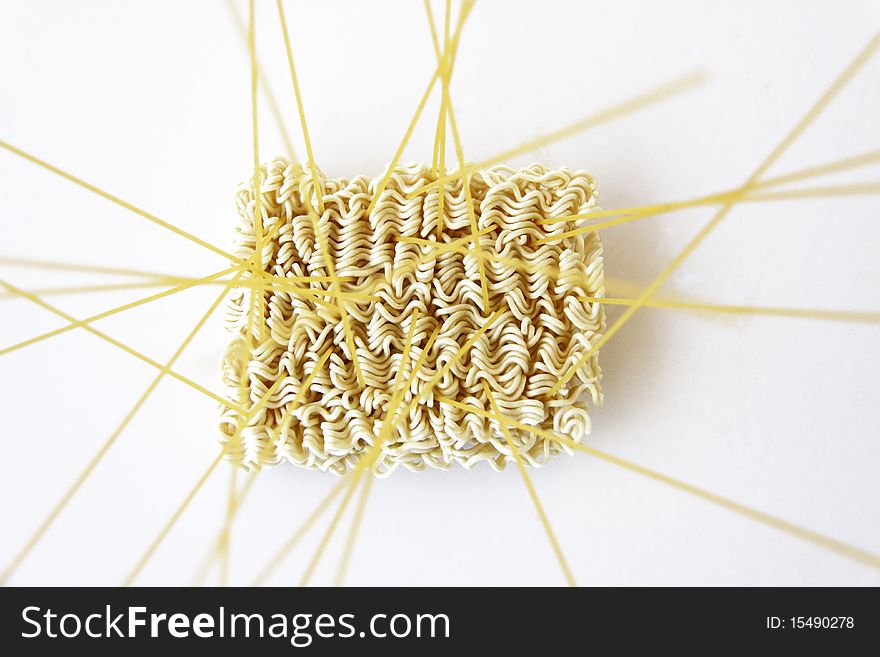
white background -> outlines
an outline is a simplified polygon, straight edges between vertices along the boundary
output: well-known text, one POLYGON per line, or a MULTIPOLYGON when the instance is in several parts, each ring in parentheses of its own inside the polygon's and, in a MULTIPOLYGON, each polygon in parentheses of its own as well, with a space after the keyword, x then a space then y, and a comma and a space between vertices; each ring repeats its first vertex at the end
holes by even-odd
MULTIPOLYGON (((699 68, 710 80, 696 91, 515 160, 587 169, 596 175, 603 208, 687 198, 740 185, 880 27, 880 7, 872 2, 507 2, 479 0, 463 35, 452 91, 468 158, 481 159, 699 68)), ((880 552, 878 327, 822 321, 722 317, 645 308, 601 352, 607 403, 594 414, 592 445, 875 553, 880 552)), ((0 137, 225 248, 231 244, 234 186, 252 170, 248 53, 224 2, 4 2, 0 11, 0 137)), ((580 453, 531 473, 579 584, 880 584, 877 571, 580 453)), ((562 576, 516 469, 480 470, 396 474, 375 484, 347 581, 352 584, 563 584, 562 576)), ((317 159, 328 176, 377 175, 390 159, 434 67, 434 57, 420 1, 306 2, 285 3, 317 159)), ((0 357, 3 474, 0 478, 0 562, 7 563, 154 377, 156 371, 81 330, 0 357)), ((167 378, 12 580, 21 584, 119 584, 216 452, 216 403, 167 378)), ((728 303, 879 310, 878 199, 870 197, 740 205, 663 289, 664 293, 728 303)), ((0 254, 204 275, 226 267, 222 259, 7 152, 0 152, 0 254)), ((261 473, 236 525, 232 550, 232 582, 247 584, 337 479, 285 465, 261 473)), ((872 62, 772 170, 774 175, 880 147, 880 60, 872 62)), ((711 216, 706 207, 604 231, 608 273, 646 284, 711 216)), ((207 484, 144 571, 138 583, 188 583, 221 523, 229 474, 225 465, 207 484)), ((160 361, 166 360, 218 293, 203 287, 96 324, 160 361)), ((257 49, 300 155, 303 151, 274 2, 257 0, 257 49)), ((218 391, 218 365, 226 339, 217 313, 175 368, 218 391)), ((11 344, 64 323, 25 301, 0 299, 0 345, 11 344)), ((80 318, 145 295, 148 290, 46 298, 80 318)), ((101 283, 107 278, 3 267, 0 275, 23 288, 101 283)), ((324 528, 322 523, 276 572, 272 584, 296 584, 324 528)), ((430 160, 437 102, 435 97, 404 156, 405 161, 430 160)), ((261 97, 260 146, 263 159, 284 153, 283 141, 261 97)), ((316 574, 315 583, 331 582, 347 520, 316 574)), ((877 180, 876 167, 829 178, 820 184, 877 180)))

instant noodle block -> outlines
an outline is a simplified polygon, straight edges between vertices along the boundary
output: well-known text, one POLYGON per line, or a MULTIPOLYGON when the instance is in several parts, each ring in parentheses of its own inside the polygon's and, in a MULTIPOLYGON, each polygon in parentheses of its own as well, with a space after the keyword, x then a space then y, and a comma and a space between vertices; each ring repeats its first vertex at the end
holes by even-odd
MULTIPOLYGON (((236 256, 250 260, 260 240, 263 273, 248 270, 228 301, 227 327, 233 336, 222 367, 227 397, 246 411, 222 410, 221 434, 231 459, 250 469, 285 462, 342 474, 357 463, 377 440, 396 389, 402 392, 389 433, 371 469, 384 475, 401 466, 411 469, 446 468, 456 463, 468 468, 482 461, 499 470, 513 457, 497 421, 453 405, 448 400, 493 412, 483 381, 506 417, 581 441, 591 431, 589 409, 603 399, 597 353, 583 359, 606 329, 602 304, 584 300, 604 296, 602 245, 596 232, 583 233, 539 245, 537 240, 582 226, 584 220, 546 221, 597 210, 597 194, 590 174, 534 165, 518 170, 500 166, 430 185, 437 179, 428 165, 398 166, 382 188, 382 178, 322 179, 320 193, 308 168, 279 159, 263 166, 258 200, 251 183, 239 187, 236 256), (551 390, 582 359, 576 372, 559 390, 551 390)), ((526 463, 536 467, 568 446, 515 428, 511 435, 526 463)))

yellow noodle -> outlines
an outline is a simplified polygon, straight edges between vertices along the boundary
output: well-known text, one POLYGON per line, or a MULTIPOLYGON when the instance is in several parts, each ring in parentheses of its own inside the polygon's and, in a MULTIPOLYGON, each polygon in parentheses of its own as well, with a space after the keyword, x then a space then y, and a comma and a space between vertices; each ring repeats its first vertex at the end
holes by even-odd
MULTIPOLYGON (((368 467, 383 476, 400 466, 409 469, 470 467, 482 461, 499 470, 513 459, 497 423, 438 401, 448 397, 484 409, 491 408, 483 383, 487 382, 502 413, 519 422, 582 440, 590 431, 589 407, 603 399, 596 355, 585 360, 570 387, 545 399, 558 378, 586 355, 605 330, 604 306, 582 300, 604 296, 603 253, 595 231, 539 245, 538 241, 562 232, 567 226, 542 221, 597 209, 595 182, 587 173, 534 165, 517 170, 501 166, 449 178, 441 193, 435 185, 419 197, 407 198, 411 191, 435 183, 439 174, 427 165, 398 166, 378 178, 330 179, 306 166, 279 159, 262 167, 260 195, 267 237, 261 244, 266 276, 304 280, 297 288, 277 284, 264 289, 265 309, 256 327, 247 321, 252 287, 244 284, 230 295, 226 325, 234 337, 223 366, 228 398, 238 400, 238 382, 245 379, 248 390, 243 409, 223 409, 221 421, 224 442, 241 435, 233 458, 250 470, 281 462, 342 474, 353 469, 371 451, 390 410, 395 379, 408 375, 397 402, 402 411, 368 467), (345 295, 350 330, 365 385, 360 386, 342 318, 317 302, 326 291, 321 281, 327 276, 338 276, 337 295, 345 295), (319 193, 315 175, 323 186, 324 212, 318 217, 312 211, 319 193), (241 358, 242 346, 262 331, 266 337, 241 358), (264 407, 243 423, 243 412, 267 396, 264 407), (488 304, 484 304, 480 267, 484 268, 488 304), (444 230, 435 245, 442 206, 444 230), (479 243, 468 248, 475 232, 479 243), (413 342, 404 349, 409 331, 413 342)), ((252 186, 241 185, 235 258, 250 258, 257 245, 252 209, 257 204, 252 186)), ((518 430, 516 436, 522 461, 536 467, 567 447, 518 430)))

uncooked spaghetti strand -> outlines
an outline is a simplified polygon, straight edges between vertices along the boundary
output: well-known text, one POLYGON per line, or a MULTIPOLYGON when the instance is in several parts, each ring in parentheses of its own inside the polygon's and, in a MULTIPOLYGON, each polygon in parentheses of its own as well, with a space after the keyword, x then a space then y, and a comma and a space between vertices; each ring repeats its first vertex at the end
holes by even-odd
MULTIPOLYGON (((215 280, 237 268, 233 267, 200 279, 195 279, 175 286, 163 291, 111 309, 83 319, 72 321, 64 326, 0 349, 0 356, 34 344, 77 328, 83 328, 87 325, 100 320, 152 302, 190 288, 215 280)), ((29 294, 37 298, 41 294, 36 291, 29 291, 29 294)), ((21 296, 14 292, 9 292, 13 296, 21 296)))
MULTIPOLYGON (((164 525, 159 533, 124 581, 122 586, 130 586, 145 566, 150 560, 196 495, 213 472, 223 457, 229 454, 238 445, 234 439, 222 447, 220 452, 164 525)), ((240 437, 241 429, 269 402, 282 380, 278 379, 257 403, 250 409, 241 422, 237 438, 240 437)))
POLYGON ((334 586, 342 586, 345 578, 358 534, 362 521, 366 506, 372 487, 374 480, 373 476, 367 476, 364 482, 359 500, 345 544, 342 556, 340 560, 334 580, 334 586))
MULTIPOLYGON (((799 308, 769 307, 750 305, 731 305, 659 298, 654 297, 645 303, 645 307, 688 310, 702 312, 743 315, 770 316, 873 324, 880 323, 880 312, 854 311, 819 309, 799 308)), ((636 298, 600 297, 578 297, 590 303, 609 305, 631 306, 636 303, 636 298)))
MULTIPOLYGON (((880 570, 880 555, 869 552, 820 533, 808 529, 739 503, 696 486, 614 455, 602 450, 573 441, 568 437, 533 426, 505 417, 502 421, 515 428, 538 435, 585 453, 639 475, 653 480, 709 502, 778 530, 841 556, 880 570)), ((442 399, 439 401, 458 407, 467 412, 486 417, 489 415, 482 409, 450 399, 442 399)))
POLYGON ((220 545, 235 518, 253 486, 258 474, 257 471, 252 471, 245 483, 235 497, 233 517, 224 521, 224 523, 212 542, 211 547, 203 559, 197 573, 191 582, 191 586, 202 586, 210 568, 218 557, 220 552, 220 545))
MULTIPOLYGON (((0 575, 0 585, 5 584, 35 547, 80 489, 117 440, 124 430, 164 377, 219 305, 228 291, 228 286, 221 293, 165 364, 160 372, 146 389, 113 432, 50 511, 27 541, 0 575)), ((235 278, 230 284, 234 284, 235 278)))
POLYGON ((536 150, 544 146, 625 116, 695 87, 704 81, 704 76, 698 72, 694 72, 603 110, 554 132, 526 142, 474 164, 461 167, 454 172, 438 179, 410 192, 406 198, 413 198, 443 183, 461 178, 470 173, 483 169, 525 153, 536 150))
POLYGON ((323 214, 324 208, 323 198, 324 192, 323 181, 319 175, 315 161, 302 98, 295 66, 286 18, 284 12, 282 0, 276 0, 279 19, 282 30, 291 78, 295 96, 310 169, 313 181, 317 191, 317 203, 319 212, 323 214))
POLYGON ((233 261, 241 265, 241 260, 216 246, 112 194, 51 164, 0 139, 0 147, 50 172, 98 195, 105 199, 130 211, 204 248, 233 261))
POLYGON ((262 586, 272 572, 298 543, 341 491, 348 482, 348 479, 340 479, 333 487, 301 525, 281 547, 254 579, 251 586, 262 586))
MULTIPOLYGON (((549 391, 549 395, 556 393, 576 374, 579 368, 601 348, 640 308, 723 220, 732 208, 732 204, 726 203, 712 218, 688 243, 652 282, 636 300, 612 325, 602 337, 562 375, 549 391)), ((744 186, 748 188, 760 180, 763 175, 782 155, 795 140, 805 131, 863 66, 868 62, 880 46, 880 32, 878 32, 804 116, 748 178, 744 186)))
MULTIPOLYGON (((96 329, 89 324, 82 323, 82 328, 95 336, 124 351, 153 367, 168 374, 191 388, 216 401, 224 406, 235 410, 239 410, 237 405, 211 391, 187 377, 173 370, 167 369, 161 364, 124 343, 96 329)), ((11 292, 27 299, 73 324, 80 324, 81 321, 43 300, 37 296, 15 286, 6 281, 0 279, 0 286, 11 292)))
MULTIPOLYGON (((880 150, 874 150, 854 156, 799 170, 779 176, 765 179, 747 188, 742 186, 715 193, 678 201, 593 211, 587 213, 541 219, 539 223, 546 225, 631 215, 633 220, 665 213, 675 210, 732 202, 769 200, 761 195, 761 190, 802 181, 834 173, 852 170, 880 162, 880 150)), ((844 195, 848 193, 875 193, 875 190, 866 188, 851 188, 849 192, 845 189, 838 190, 844 195)), ((811 190, 787 190, 795 193, 803 191, 809 194, 811 190)), ((833 195, 835 190, 826 190, 833 195)), ((812 192, 819 196, 823 193, 812 192)))
MULTIPOLYGON (((386 187, 388 182, 396 167, 420 117, 435 85, 440 77, 440 68, 438 67, 434 72, 415 112, 405 132, 402 140, 387 170, 386 174, 377 186, 367 211, 368 216, 372 212, 377 201, 386 187)), ((453 49, 457 47, 457 43, 473 2, 464 3, 458 19, 456 29, 453 38, 453 49), (466 12, 465 7, 469 7, 466 12)))
POLYGON ((505 437, 508 446, 514 458, 516 464, 544 528, 568 585, 572 587, 576 586, 575 580, 541 502, 526 469, 522 458, 510 432, 502 418, 502 414, 485 380, 482 383, 493 410, 494 418, 499 424, 505 437))
MULTIPOLYGON (((696 200, 664 204, 650 208, 616 212, 601 211, 595 214, 609 216, 622 213, 625 215, 618 218, 590 224, 573 230, 560 233, 538 240, 537 244, 547 244, 578 235, 640 220, 661 214, 666 214, 674 210, 709 205, 768 202, 817 198, 834 198, 850 196, 873 195, 880 194, 880 182, 819 187, 810 189, 799 189, 771 192, 749 193, 739 191, 729 194, 724 193, 696 200)), ((580 218, 591 217, 588 213, 580 218)))
MULTIPOLYGON (((276 98, 257 58, 258 82, 268 104, 275 123, 279 131, 286 150, 287 156, 295 163, 298 159, 276 98)), ((236 7, 234 0, 226 0, 225 4, 228 11, 247 50, 248 44, 248 28, 236 7)))
MULTIPOLYGON (((409 358, 417 322, 418 311, 416 310, 411 318, 411 324, 401 356, 401 364, 397 372, 392 389, 392 395, 386 413, 386 418, 370 453, 378 455, 383 443, 390 431, 399 404, 403 395, 402 383, 404 379, 402 373, 409 358)), ((350 482, 344 497, 332 519, 302 577, 299 586, 303 587, 307 585, 337 526, 349 503, 363 472, 363 468, 359 467, 352 473, 350 482)))

